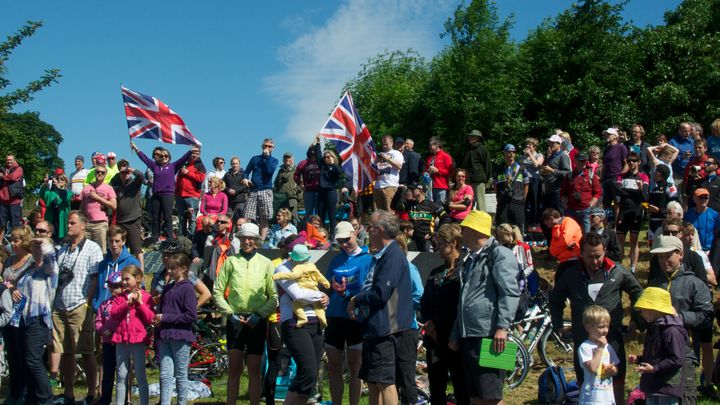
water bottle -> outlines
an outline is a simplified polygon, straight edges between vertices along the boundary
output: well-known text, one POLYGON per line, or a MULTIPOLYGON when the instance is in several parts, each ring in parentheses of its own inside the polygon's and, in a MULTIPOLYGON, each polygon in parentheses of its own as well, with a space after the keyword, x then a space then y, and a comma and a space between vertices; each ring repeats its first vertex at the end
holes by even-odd
POLYGON ((9 323, 12 326, 17 327, 19 326, 23 311, 27 301, 27 297, 25 295, 21 295, 21 299, 13 304, 13 313, 11 319, 9 323))

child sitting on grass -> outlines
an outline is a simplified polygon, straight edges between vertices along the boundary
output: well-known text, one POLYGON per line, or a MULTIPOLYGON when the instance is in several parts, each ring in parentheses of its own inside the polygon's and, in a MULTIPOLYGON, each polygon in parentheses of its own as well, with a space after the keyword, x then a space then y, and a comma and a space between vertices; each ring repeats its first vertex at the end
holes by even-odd
POLYGON ((628 355, 629 364, 636 364, 635 370, 641 373, 640 388, 646 396, 646 405, 668 405, 679 404, 684 392, 683 367, 688 339, 687 332, 683 326, 683 322, 672 305, 670 294, 667 290, 655 287, 647 287, 635 304, 635 308, 639 309, 642 317, 649 325, 645 338, 642 356, 628 355))
POLYGON ((584 375, 584 380, 580 389, 579 404, 615 404, 615 398, 613 388, 613 377, 618 371, 616 365, 620 361, 613 349, 608 343, 607 338, 610 322, 610 314, 605 308, 595 305, 591 305, 583 312, 583 324, 589 336, 579 347, 578 356, 584 375))

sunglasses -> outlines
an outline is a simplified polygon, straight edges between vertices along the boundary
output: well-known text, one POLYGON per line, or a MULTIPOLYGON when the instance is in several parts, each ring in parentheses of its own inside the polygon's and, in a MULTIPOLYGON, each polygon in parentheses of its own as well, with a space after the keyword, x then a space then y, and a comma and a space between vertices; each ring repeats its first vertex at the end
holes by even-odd
POLYGON ((108 172, 104 171, 96 171, 96 175, 104 175, 108 172))
POLYGON ((350 242, 351 238, 349 237, 345 238, 336 238, 336 240, 338 243, 339 244, 346 244, 350 242))
POLYGON ((639 161, 637 160, 628 160, 628 163, 639 163, 639 161))

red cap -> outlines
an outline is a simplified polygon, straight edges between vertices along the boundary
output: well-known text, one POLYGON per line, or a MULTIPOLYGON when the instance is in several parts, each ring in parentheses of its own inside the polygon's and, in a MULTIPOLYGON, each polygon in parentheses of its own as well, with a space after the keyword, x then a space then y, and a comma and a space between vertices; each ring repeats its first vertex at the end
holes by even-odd
POLYGON ((56 168, 54 172, 55 176, 65 175, 64 169, 60 168, 56 168))

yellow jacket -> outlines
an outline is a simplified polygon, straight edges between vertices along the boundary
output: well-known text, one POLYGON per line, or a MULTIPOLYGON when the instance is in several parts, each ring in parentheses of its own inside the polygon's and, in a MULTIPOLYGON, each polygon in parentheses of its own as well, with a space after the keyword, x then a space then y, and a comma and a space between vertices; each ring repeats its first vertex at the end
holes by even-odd
POLYGON ((239 254, 228 258, 223 265, 214 284, 213 295, 216 304, 221 313, 228 315, 239 313, 256 313, 265 319, 276 310, 278 303, 277 295, 272 277, 274 268, 270 260, 256 252, 249 261, 239 254), (228 298, 224 298, 227 286, 229 291, 228 298))

